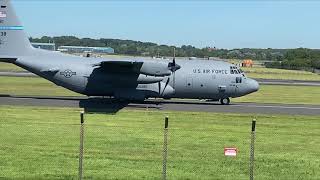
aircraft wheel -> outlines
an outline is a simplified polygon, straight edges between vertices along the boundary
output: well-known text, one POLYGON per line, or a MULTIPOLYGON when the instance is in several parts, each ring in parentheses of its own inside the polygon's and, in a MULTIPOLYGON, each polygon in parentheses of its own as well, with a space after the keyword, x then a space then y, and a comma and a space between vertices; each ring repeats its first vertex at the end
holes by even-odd
POLYGON ((220 103, 223 105, 229 105, 230 103, 230 99, 228 98, 222 98, 224 99, 220 99, 220 103))

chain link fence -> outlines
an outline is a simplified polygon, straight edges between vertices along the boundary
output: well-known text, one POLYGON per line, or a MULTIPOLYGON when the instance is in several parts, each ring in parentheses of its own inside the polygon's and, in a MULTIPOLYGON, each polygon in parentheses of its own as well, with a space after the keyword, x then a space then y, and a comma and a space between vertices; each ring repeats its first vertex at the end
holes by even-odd
MULTIPOLYGON (((126 111, 115 114, 86 114, 83 151, 83 179, 250 179, 250 160, 251 126, 252 116, 246 115, 202 113, 189 113, 171 112, 165 113, 158 111, 126 111), (237 147, 237 157, 226 157, 223 149, 227 147, 237 147), (166 130, 164 118, 169 114, 169 125, 166 130)), ((14 111, 1 113, 0 133, 0 179, 79 179, 79 159, 80 121, 78 111, 74 110, 66 113, 65 110, 57 110, 53 112, 49 110, 36 110, 18 118, 14 111), (52 117, 46 117, 49 112, 52 117)), ((319 179, 320 175, 319 144, 320 134, 319 130, 320 124, 316 117, 301 119, 297 117, 265 116, 258 116, 256 130, 254 179, 319 179)))

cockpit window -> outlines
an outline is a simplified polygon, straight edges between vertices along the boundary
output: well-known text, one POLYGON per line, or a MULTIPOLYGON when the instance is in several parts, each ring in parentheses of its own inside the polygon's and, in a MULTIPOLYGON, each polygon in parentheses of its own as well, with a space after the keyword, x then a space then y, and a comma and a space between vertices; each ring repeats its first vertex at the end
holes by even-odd
POLYGON ((236 83, 242 83, 242 77, 236 77, 236 83))
POLYGON ((235 74, 235 71, 236 67, 234 66, 230 66, 230 72, 231 74, 235 74))
POLYGON ((233 74, 241 74, 244 72, 242 70, 235 66, 230 66, 230 73, 233 74))
POLYGON ((243 70, 239 68, 240 74, 242 74, 243 77, 247 77, 246 76, 243 70))

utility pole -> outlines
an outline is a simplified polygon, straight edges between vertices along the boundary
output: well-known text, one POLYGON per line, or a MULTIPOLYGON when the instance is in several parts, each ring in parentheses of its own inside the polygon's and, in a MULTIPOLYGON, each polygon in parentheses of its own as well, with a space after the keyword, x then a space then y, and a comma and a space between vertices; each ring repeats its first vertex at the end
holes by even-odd
POLYGON ((169 120, 168 116, 166 117, 165 118, 165 122, 164 133, 164 137, 163 152, 163 168, 162 179, 165 180, 167 179, 167 158, 168 148, 167 150, 168 142, 168 125, 169 121, 167 120, 169 120))
POLYGON ((250 173, 249 171, 250 175, 250 180, 253 180, 254 178, 254 149, 255 145, 254 147, 256 135, 255 129, 256 127, 256 119, 253 119, 252 123, 251 136, 250 157, 250 165, 249 169, 250 173))
POLYGON ((84 146, 84 112, 81 112, 80 115, 80 140, 79 157, 79 180, 82 180, 83 178, 83 156, 84 152, 83 154, 84 146))

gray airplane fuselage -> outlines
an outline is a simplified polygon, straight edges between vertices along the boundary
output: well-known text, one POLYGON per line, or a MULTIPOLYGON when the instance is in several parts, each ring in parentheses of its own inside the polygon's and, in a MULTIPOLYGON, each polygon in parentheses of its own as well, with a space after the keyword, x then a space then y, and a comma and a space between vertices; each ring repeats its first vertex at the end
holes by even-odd
MULTIPOLYGON (((58 85, 81 94, 89 96, 113 96, 118 99, 139 100, 143 100, 150 97, 173 98, 210 99, 217 100, 229 97, 239 97, 257 91, 259 86, 255 80, 245 77, 243 73, 232 74, 231 69, 234 65, 226 62, 218 61, 196 60, 177 60, 176 63, 180 65, 180 69, 168 76, 163 77, 149 76, 141 74, 122 72, 106 72, 94 66, 95 64, 109 59, 95 58, 89 58, 66 55, 56 52, 49 52, 36 49, 35 55, 16 60, 15 64, 53 82, 58 85)), ((130 60, 138 60, 143 62, 148 61, 160 61, 169 63, 169 60, 164 60, 146 59, 140 60, 134 57, 130 60)))

